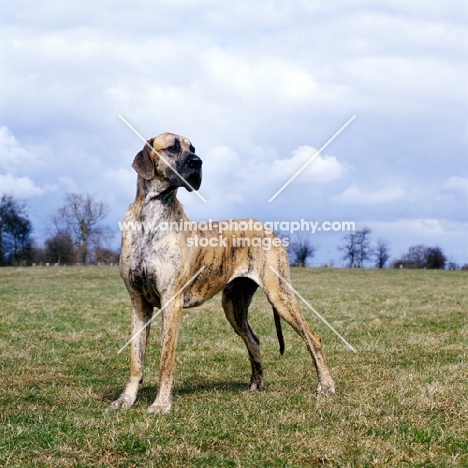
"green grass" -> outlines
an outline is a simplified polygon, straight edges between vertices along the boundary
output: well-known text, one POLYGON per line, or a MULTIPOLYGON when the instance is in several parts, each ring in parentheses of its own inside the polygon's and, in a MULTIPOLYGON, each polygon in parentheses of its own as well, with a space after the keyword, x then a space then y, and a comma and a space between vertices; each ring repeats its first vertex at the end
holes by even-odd
POLYGON ((326 466, 331 467, 425 467, 468 466, 468 323, 468 274, 444 271, 293 269, 293 285, 359 351, 355 355, 305 307, 301 307, 313 329, 322 337, 325 356, 338 388, 335 396, 315 396, 316 376, 304 344, 285 323, 286 355, 279 357, 271 309, 261 291, 255 295, 250 314, 252 327, 261 338, 267 391, 259 394, 244 391, 251 372, 246 350, 225 319, 218 296, 201 307, 185 311, 178 347, 176 381, 172 412, 167 415, 149 415, 146 410, 156 396, 160 319, 155 319, 147 358, 146 379, 132 410, 110 411, 108 407, 121 391, 128 374, 128 350, 116 355, 130 334, 129 298, 115 267, 70 268, 33 268, 24 269, 0 268, 0 466, 65 467, 69 466, 266 467, 326 466))

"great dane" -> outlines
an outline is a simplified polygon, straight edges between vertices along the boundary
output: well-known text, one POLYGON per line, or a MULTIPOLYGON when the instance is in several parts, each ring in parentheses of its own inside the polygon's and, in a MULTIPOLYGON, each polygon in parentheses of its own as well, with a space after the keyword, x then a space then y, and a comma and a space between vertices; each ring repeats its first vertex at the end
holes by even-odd
POLYGON ((124 225, 136 227, 122 231, 120 273, 131 297, 131 326, 133 339, 130 350, 130 376, 122 393, 110 408, 130 408, 136 400, 138 387, 143 378, 145 354, 154 307, 161 309, 162 323, 158 394, 153 404, 148 408, 149 412, 167 413, 171 410, 174 379, 176 346, 183 308, 197 307, 222 290, 222 305, 225 314, 234 331, 243 339, 248 350, 252 371, 248 389, 252 391, 264 391, 264 382, 259 343, 248 322, 248 309, 255 291, 260 286, 272 306, 281 353, 284 348, 280 317, 288 323, 305 342, 314 362, 318 378, 317 393, 325 394, 336 391, 322 353, 321 340, 309 327, 288 284, 290 280, 287 253, 279 238, 267 229, 258 230, 259 222, 255 222, 256 230, 245 220, 211 223, 205 230, 189 222, 176 196, 179 186, 191 191, 200 189, 202 160, 195 154, 195 149, 187 138, 170 133, 164 133, 150 140, 136 156, 131 167, 138 173, 136 199, 125 214, 124 225), (179 229, 175 226, 189 226, 189 229, 179 229), (194 244, 194 239, 203 240, 194 244))

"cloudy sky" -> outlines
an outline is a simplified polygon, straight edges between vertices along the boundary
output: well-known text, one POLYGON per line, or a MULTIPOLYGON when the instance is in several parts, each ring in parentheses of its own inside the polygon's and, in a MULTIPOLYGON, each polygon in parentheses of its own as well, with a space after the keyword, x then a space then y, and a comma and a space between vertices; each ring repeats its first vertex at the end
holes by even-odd
MULTIPOLYGON (((38 244, 50 229, 50 219, 67 192, 89 192, 112 207, 106 223, 118 234, 118 222, 135 196, 135 174, 129 165, 143 144, 117 115, 122 114, 146 139, 168 130, 189 137, 204 162, 204 178, 200 191, 207 203, 187 191, 180 195, 189 218, 194 220, 256 217, 261 220, 355 221, 357 227, 370 226, 374 236, 389 240, 394 258, 415 244, 440 245, 451 261, 468 264, 467 46, 466 9, 462 1, 318 1, 310 0, 272 1, 174 0, 170 2, 90 0, 59 2, 38 0, 32 9, 26 0, 0 0, 0 191, 13 193, 27 201, 38 244), (269 204, 278 189, 355 114, 357 118, 289 185, 269 204)), ((337 248, 343 232, 314 233, 313 242, 320 246, 313 264, 331 261, 341 265, 337 248)))

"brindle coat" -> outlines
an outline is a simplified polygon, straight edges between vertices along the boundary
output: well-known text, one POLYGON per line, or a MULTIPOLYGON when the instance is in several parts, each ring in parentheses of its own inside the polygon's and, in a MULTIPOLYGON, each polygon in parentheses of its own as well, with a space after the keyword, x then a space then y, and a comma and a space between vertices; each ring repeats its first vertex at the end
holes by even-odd
MULTIPOLYGON (((162 311, 162 324, 158 395, 147 411, 167 413, 171 410, 177 337, 183 308, 198 306, 222 290, 222 304, 226 317, 236 333, 243 339, 247 348, 252 368, 249 390, 265 390, 258 338, 248 324, 248 307, 258 286, 264 291, 273 309, 281 352, 284 348, 279 317, 283 318, 304 340, 315 364, 319 383, 316 392, 323 393, 334 392, 334 383, 326 366, 321 348, 321 340, 309 327, 302 314, 292 291, 268 266, 272 267, 289 282, 289 270, 287 253, 282 245, 267 250, 259 246, 238 247, 233 243, 234 238, 270 237, 270 241, 276 238, 275 234, 265 230, 234 230, 222 232, 228 246, 202 247, 188 245, 188 238, 219 238, 218 223, 213 223, 212 230, 123 230, 122 235, 120 273, 130 294, 132 309, 132 336, 152 318, 153 308, 168 304, 162 311), (180 294, 175 295, 202 267, 206 267, 180 294)), ((124 221, 145 222, 189 222, 176 196, 178 187, 197 190, 201 183, 201 160, 188 139, 168 132, 153 138, 136 156, 132 166, 138 174, 136 200, 128 209, 124 221), (186 180, 180 179, 174 169, 186 180), (170 163, 170 168, 163 159, 170 163)), ((112 403, 111 408, 130 408, 136 400, 138 385, 142 382, 146 347, 150 329, 149 325, 131 343, 130 375, 124 390, 118 399, 112 403)))

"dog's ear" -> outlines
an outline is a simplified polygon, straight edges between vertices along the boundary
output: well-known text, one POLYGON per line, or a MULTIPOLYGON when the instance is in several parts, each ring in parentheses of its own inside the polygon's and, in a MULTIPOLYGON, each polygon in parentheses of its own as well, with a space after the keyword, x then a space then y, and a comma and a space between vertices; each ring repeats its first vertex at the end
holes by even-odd
POLYGON ((153 179, 155 173, 154 163, 150 155, 150 150, 148 144, 152 147, 153 139, 148 140, 143 149, 136 155, 134 160, 132 164, 132 168, 142 177, 147 180, 153 179))

